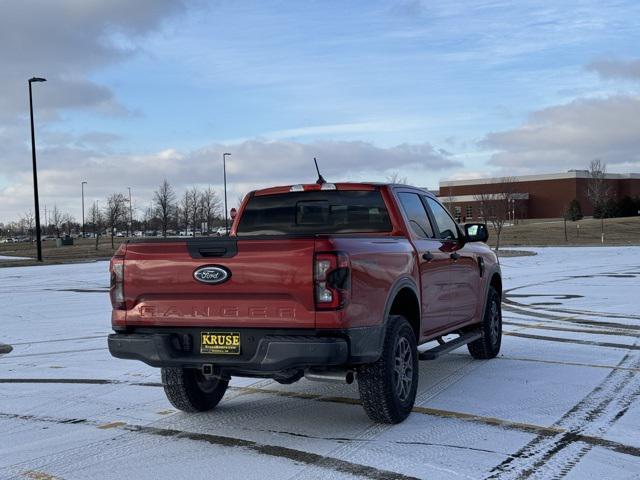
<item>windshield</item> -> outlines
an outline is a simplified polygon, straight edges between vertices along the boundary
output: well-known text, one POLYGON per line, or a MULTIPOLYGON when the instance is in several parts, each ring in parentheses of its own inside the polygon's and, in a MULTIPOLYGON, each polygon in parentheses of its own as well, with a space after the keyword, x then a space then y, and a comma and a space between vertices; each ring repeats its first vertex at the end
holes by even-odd
POLYGON ((252 197, 245 208, 237 229, 237 236, 255 235, 317 234, 346 233, 384 232, 391 231, 391 222, 380 191, 349 191, 328 190, 324 191, 295 192, 282 194, 252 197))

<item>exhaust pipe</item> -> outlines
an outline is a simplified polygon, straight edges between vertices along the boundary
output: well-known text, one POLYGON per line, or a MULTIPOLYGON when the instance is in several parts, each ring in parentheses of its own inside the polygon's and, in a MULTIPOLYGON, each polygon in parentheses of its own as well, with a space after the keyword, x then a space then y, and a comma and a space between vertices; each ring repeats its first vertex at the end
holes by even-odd
POLYGON ((307 380, 314 381, 329 383, 352 384, 355 379, 355 375, 354 371, 350 370, 344 370, 340 371, 324 371, 322 372, 306 371, 304 375, 307 380))

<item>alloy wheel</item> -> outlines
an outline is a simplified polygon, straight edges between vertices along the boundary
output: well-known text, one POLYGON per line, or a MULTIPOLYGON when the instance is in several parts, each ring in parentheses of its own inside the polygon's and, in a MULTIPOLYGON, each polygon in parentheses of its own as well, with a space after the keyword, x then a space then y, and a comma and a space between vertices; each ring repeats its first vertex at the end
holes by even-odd
POLYGON ((400 401, 405 402, 410 395, 413 379, 413 359, 410 342, 406 337, 400 337, 396 344, 394 354, 394 383, 397 395, 400 401))

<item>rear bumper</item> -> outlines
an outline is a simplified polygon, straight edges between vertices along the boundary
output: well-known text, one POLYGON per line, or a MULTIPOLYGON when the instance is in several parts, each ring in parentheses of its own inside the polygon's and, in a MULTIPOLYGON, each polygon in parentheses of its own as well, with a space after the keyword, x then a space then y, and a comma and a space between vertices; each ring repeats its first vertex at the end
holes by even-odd
POLYGON ((139 360, 154 367, 199 367, 205 364, 212 364, 227 372, 239 374, 243 373, 266 374, 280 372, 286 370, 314 367, 333 367, 347 364, 350 358, 348 339, 337 337, 321 337, 306 335, 271 335, 258 331, 245 331, 241 334, 247 339, 247 347, 238 355, 219 355, 201 354, 199 344, 194 344, 193 339, 199 339, 198 329, 177 329, 170 331, 164 330, 158 333, 141 332, 129 333, 118 333, 109 335, 109 350, 114 357, 139 360))

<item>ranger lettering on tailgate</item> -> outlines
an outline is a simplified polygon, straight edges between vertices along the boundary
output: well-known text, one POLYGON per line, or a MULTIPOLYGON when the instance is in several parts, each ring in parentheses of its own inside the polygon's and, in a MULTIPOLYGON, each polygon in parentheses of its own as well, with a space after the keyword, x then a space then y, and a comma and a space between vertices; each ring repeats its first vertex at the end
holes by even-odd
POLYGON ((223 317, 227 318, 234 317, 263 318, 296 319, 296 309, 287 307, 277 308, 270 308, 267 306, 258 306, 241 308, 236 306, 221 306, 213 308, 209 307, 190 307, 186 309, 173 305, 159 307, 151 305, 141 305, 139 308, 140 317, 147 318, 219 318, 223 317))

